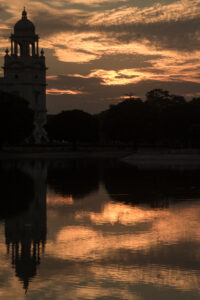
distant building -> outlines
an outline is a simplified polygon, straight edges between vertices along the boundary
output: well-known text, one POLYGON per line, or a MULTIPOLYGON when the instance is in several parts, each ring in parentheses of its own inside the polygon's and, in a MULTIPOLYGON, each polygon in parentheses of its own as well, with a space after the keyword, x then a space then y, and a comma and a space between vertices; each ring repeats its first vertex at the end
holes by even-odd
POLYGON ((11 43, 11 52, 7 48, 4 63, 4 77, 0 79, 0 90, 17 95, 25 99, 29 102, 30 108, 35 112, 35 128, 33 134, 33 139, 35 143, 40 143, 47 139, 46 133, 43 127, 46 122, 46 68, 44 52, 42 49, 39 54, 39 36, 35 32, 35 26, 27 17, 27 13, 25 9, 22 13, 22 18, 14 25, 14 34, 10 35, 11 43))

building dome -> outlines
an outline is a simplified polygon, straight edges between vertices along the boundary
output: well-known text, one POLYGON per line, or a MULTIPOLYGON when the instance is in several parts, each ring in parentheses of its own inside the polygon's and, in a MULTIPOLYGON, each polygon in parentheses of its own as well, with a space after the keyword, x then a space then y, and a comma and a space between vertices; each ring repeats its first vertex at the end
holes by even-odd
POLYGON ((35 27, 33 23, 29 20, 27 18, 27 13, 25 9, 24 10, 22 13, 22 19, 17 22, 14 27, 14 34, 18 36, 31 36, 35 35, 35 27))

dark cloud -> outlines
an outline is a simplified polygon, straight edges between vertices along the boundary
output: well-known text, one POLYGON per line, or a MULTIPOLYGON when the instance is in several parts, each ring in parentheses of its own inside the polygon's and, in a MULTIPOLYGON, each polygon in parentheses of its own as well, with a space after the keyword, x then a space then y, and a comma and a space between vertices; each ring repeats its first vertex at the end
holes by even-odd
POLYGON ((44 10, 40 10, 40 13, 36 12, 32 17, 32 19, 36 25, 40 32, 40 35, 43 37, 49 36, 58 33, 72 31, 78 31, 83 32, 87 30, 88 32, 88 27, 86 24, 88 19, 88 15, 84 13, 74 13, 76 12, 70 13, 60 14, 56 14, 53 12, 47 11, 43 9, 44 10), (42 19, 41 17, 42 14, 42 19))
POLYGON ((150 46, 154 46, 159 49, 170 49, 182 51, 187 51, 198 50, 200 47, 200 38, 199 40, 200 32, 200 19, 196 17, 197 18, 186 20, 173 21, 165 22, 159 22, 143 24, 125 24, 117 26, 113 26, 102 28, 102 30, 113 36, 122 43, 129 43, 133 41, 143 42, 143 40, 147 40, 150 46))
POLYGON ((7 20, 8 18, 12 17, 12 14, 8 12, 9 7, 5 5, 0 4, 0 20, 3 21, 7 20))
POLYGON ((93 90, 91 89, 95 88, 101 84, 101 80, 95 77, 91 78, 76 77, 68 75, 58 75, 57 78, 57 80, 53 79, 54 80, 50 79, 48 81, 48 86, 49 88, 52 86, 57 88, 61 88, 65 87, 67 89, 73 88, 78 89, 84 89, 84 91, 93 90))
POLYGON ((128 65, 128 68, 147 68, 152 67, 152 63, 150 61, 153 59, 158 59, 162 57, 158 55, 143 55, 135 53, 131 54, 126 54, 128 55, 121 54, 103 55, 100 59, 94 60, 90 62, 90 69, 94 69, 115 70, 126 69, 128 65))
POLYGON ((126 95, 126 94, 131 92, 135 95, 140 97, 144 99, 147 92, 155 88, 162 88, 171 92, 169 93, 181 95, 188 94, 197 94, 199 91, 199 84, 189 81, 184 83, 179 80, 170 81, 148 80, 144 80, 137 83, 132 84, 120 85, 101 85, 102 81, 98 78, 93 77, 91 78, 85 78, 69 76, 58 76, 57 80, 48 80, 49 85, 48 88, 67 89, 81 90, 86 93, 82 95, 67 95, 57 96, 47 95, 47 107, 49 113, 56 113, 63 110, 74 109, 82 109, 91 113, 96 113, 101 111, 107 109, 110 105, 122 100, 119 98, 126 95))
MULTIPOLYGON (((40 33, 42 37, 49 36, 57 33, 66 32, 74 32, 78 33, 91 32, 102 33, 108 41, 114 38, 121 43, 129 43, 133 41, 143 42, 144 41, 148 42, 150 46, 154 46, 158 49, 173 49, 181 51, 190 51, 200 48, 200 18, 197 16, 193 18, 165 21, 160 21, 149 23, 126 23, 125 19, 123 20, 123 24, 114 24, 108 25, 103 23, 97 26, 97 25, 88 24, 88 20, 94 15, 86 12, 77 12, 61 14, 57 15, 49 11, 40 11, 40 14, 36 14, 32 17, 34 21, 40 29, 40 33)), ((94 41, 99 39, 96 37, 89 37, 88 38, 94 41)))

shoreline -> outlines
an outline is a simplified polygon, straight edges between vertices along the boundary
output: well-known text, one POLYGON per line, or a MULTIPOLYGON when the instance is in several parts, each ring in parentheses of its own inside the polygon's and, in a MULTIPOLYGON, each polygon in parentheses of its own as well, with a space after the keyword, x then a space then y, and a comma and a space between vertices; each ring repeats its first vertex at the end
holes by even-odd
POLYGON ((200 153, 194 153, 189 153, 138 153, 129 155, 121 159, 122 162, 141 168, 185 168, 196 169, 200 169, 200 153))
POLYGON ((79 149, 77 151, 73 151, 69 149, 63 149, 59 151, 52 151, 52 149, 48 149, 18 148, 8 148, 3 150, 5 151, 0 152, 0 161, 9 160, 57 160, 80 159, 113 159, 118 161, 124 163, 134 166, 138 168, 143 169, 150 168, 148 169, 173 168, 196 169, 200 169, 200 150, 198 149, 166 150, 168 149, 160 150, 154 149, 147 150, 142 149, 135 152, 131 149, 127 147, 126 149, 95 148, 79 149))
POLYGON ((129 151, 113 151, 115 150, 109 151, 97 151, 89 150, 87 151, 73 151, 49 152, 39 151, 25 152, 27 151, 21 152, 6 152, 0 152, 0 160, 13 159, 48 159, 52 160, 61 159, 86 159, 95 158, 122 159, 126 157, 132 153, 129 151))

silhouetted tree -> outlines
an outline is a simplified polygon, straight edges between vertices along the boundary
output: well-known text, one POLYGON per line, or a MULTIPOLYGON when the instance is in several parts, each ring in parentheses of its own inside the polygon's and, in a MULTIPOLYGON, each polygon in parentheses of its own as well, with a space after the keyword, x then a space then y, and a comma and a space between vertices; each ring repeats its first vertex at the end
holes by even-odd
POLYGON ((155 89, 148 92, 144 102, 137 98, 126 99, 126 100, 116 105, 112 105, 109 109, 101 114, 101 131, 104 137, 108 141, 120 142, 127 143, 131 143, 137 146, 142 145, 177 147, 200 146, 199 138, 200 136, 200 98, 195 98, 190 102, 186 102, 184 97, 171 94, 167 91, 160 89, 155 89))
POLYGON ((136 148, 141 145, 144 146, 179 147, 200 147, 200 98, 194 98, 190 101, 186 101, 183 96, 170 94, 167 90, 155 89, 150 91, 146 95, 146 101, 143 101, 139 98, 133 97, 131 93, 127 95, 127 99, 115 105, 111 105, 109 109, 95 116, 93 116, 80 110, 66 111, 54 116, 49 116, 48 120, 47 129, 51 140, 66 141, 72 142, 75 149, 78 142, 95 142, 99 139, 104 142, 119 144, 131 144, 136 148))
POLYGON ((34 115, 33 111, 29 107, 29 105, 27 101, 17 96, 11 94, 5 93, 0 91, 0 145, 7 143, 8 144, 16 144, 22 142, 32 134, 34 126, 34 115))
POLYGON ((156 103, 157 101, 161 101, 161 100, 165 101, 169 101, 171 98, 168 91, 167 91, 160 89, 154 89, 152 90, 148 92, 147 92, 146 96, 146 100, 152 102, 156 103))
POLYGON ((104 135, 107 140, 124 142, 132 142, 137 145, 142 138, 143 138, 144 134, 143 130, 145 130, 143 123, 145 117, 147 117, 144 110, 144 106, 140 98, 136 99, 132 99, 126 100, 122 102, 117 105, 112 105, 109 110, 105 111, 107 112, 103 114, 102 126, 102 130, 104 135))
POLYGON ((200 105, 200 97, 196 97, 192 98, 192 99, 190 103, 196 105, 200 105))
POLYGON ((199 119, 200 113, 200 98, 193 98, 189 103, 188 101, 187 110, 187 119, 189 124, 188 133, 190 145, 193 147, 200 147, 200 117, 199 119))
POLYGON ((154 114, 154 130, 156 133, 156 138, 157 144, 168 146, 183 146, 188 144, 188 131, 189 127, 187 115, 187 104, 183 96, 172 95, 167 91, 160 89, 156 89, 151 91, 146 94, 146 100, 145 105, 150 106, 154 114))
POLYGON ((57 115, 51 116, 48 119, 47 125, 47 129, 49 136, 51 140, 66 141, 70 141, 75 145, 79 142, 96 142, 98 139, 98 120, 93 116, 88 113, 78 110, 73 110, 71 111, 64 111, 57 115))

